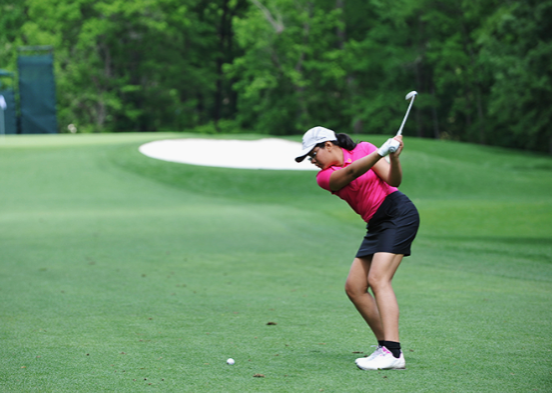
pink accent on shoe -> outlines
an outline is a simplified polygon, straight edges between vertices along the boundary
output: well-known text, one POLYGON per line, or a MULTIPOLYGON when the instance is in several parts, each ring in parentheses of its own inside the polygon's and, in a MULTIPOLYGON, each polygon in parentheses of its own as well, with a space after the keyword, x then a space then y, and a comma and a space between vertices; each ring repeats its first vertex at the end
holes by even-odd
POLYGON ((385 346, 382 346, 382 352, 385 354, 392 354, 392 352, 388 350, 385 346))

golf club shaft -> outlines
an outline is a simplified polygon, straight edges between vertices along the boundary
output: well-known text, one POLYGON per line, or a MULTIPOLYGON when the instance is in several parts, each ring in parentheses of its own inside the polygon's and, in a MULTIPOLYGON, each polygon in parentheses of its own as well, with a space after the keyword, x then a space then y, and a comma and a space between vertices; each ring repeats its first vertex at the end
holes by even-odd
POLYGON ((409 115, 411 108, 416 97, 415 94, 411 99, 407 111, 400 127, 396 135, 397 136, 402 135, 402 131, 406 121, 409 115))

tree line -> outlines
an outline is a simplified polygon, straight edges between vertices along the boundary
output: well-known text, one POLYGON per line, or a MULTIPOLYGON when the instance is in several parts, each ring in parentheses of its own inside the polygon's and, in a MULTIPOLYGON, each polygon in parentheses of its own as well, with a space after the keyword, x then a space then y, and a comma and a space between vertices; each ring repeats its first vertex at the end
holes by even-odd
POLYGON ((420 93, 404 133, 411 136, 451 139, 552 153, 551 101, 552 89, 552 0, 398 0, 391 2, 371 0, 0 0, 0 68, 16 71, 17 46, 54 45, 60 132, 67 132, 69 123, 79 132, 152 131, 249 132, 278 135, 301 134, 313 125, 322 125, 340 132, 391 134, 397 131, 407 106, 404 95, 413 89, 420 93))

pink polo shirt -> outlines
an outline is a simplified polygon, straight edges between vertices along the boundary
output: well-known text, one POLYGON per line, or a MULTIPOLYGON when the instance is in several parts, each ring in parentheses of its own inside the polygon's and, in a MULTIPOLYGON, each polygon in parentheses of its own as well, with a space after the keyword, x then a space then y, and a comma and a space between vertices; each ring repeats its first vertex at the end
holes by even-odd
MULTIPOLYGON (((376 175, 376 173, 371 169, 340 190, 335 192, 331 191, 329 184, 330 182, 330 177, 333 172, 342 168, 337 166, 333 166, 321 171, 317 174, 317 182, 319 186, 335 194, 348 203, 356 213, 362 216, 363 220, 367 222, 372 217, 388 195, 399 189, 389 185, 376 175)), ((344 163, 343 168, 349 165, 353 162, 377 150, 377 147, 367 142, 360 142, 352 151, 348 151, 342 148, 344 159, 344 163)))

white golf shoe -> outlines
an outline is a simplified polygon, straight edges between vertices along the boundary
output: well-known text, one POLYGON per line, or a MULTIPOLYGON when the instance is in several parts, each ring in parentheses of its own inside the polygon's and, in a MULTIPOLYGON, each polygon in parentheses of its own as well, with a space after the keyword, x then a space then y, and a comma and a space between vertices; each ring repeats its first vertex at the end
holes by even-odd
POLYGON ((391 352, 385 347, 379 347, 370 357, 364 358, 360 358, 356 359, 355 363, 360 369, 367 370, 380 370, 401 369, 405 369, 405 361, 404 356, 402 352, 399 358, 395 358, 391 352))
POLYGON ((370 355, 369 356, 356 359, 355 362, 356 364, 358 361, 362 361, 365 362, 369 360, 371 360, 378 356, 380 354, 382 346, 378 345, 373 345, 370 347, 376 347, 376 350, 370 355))

